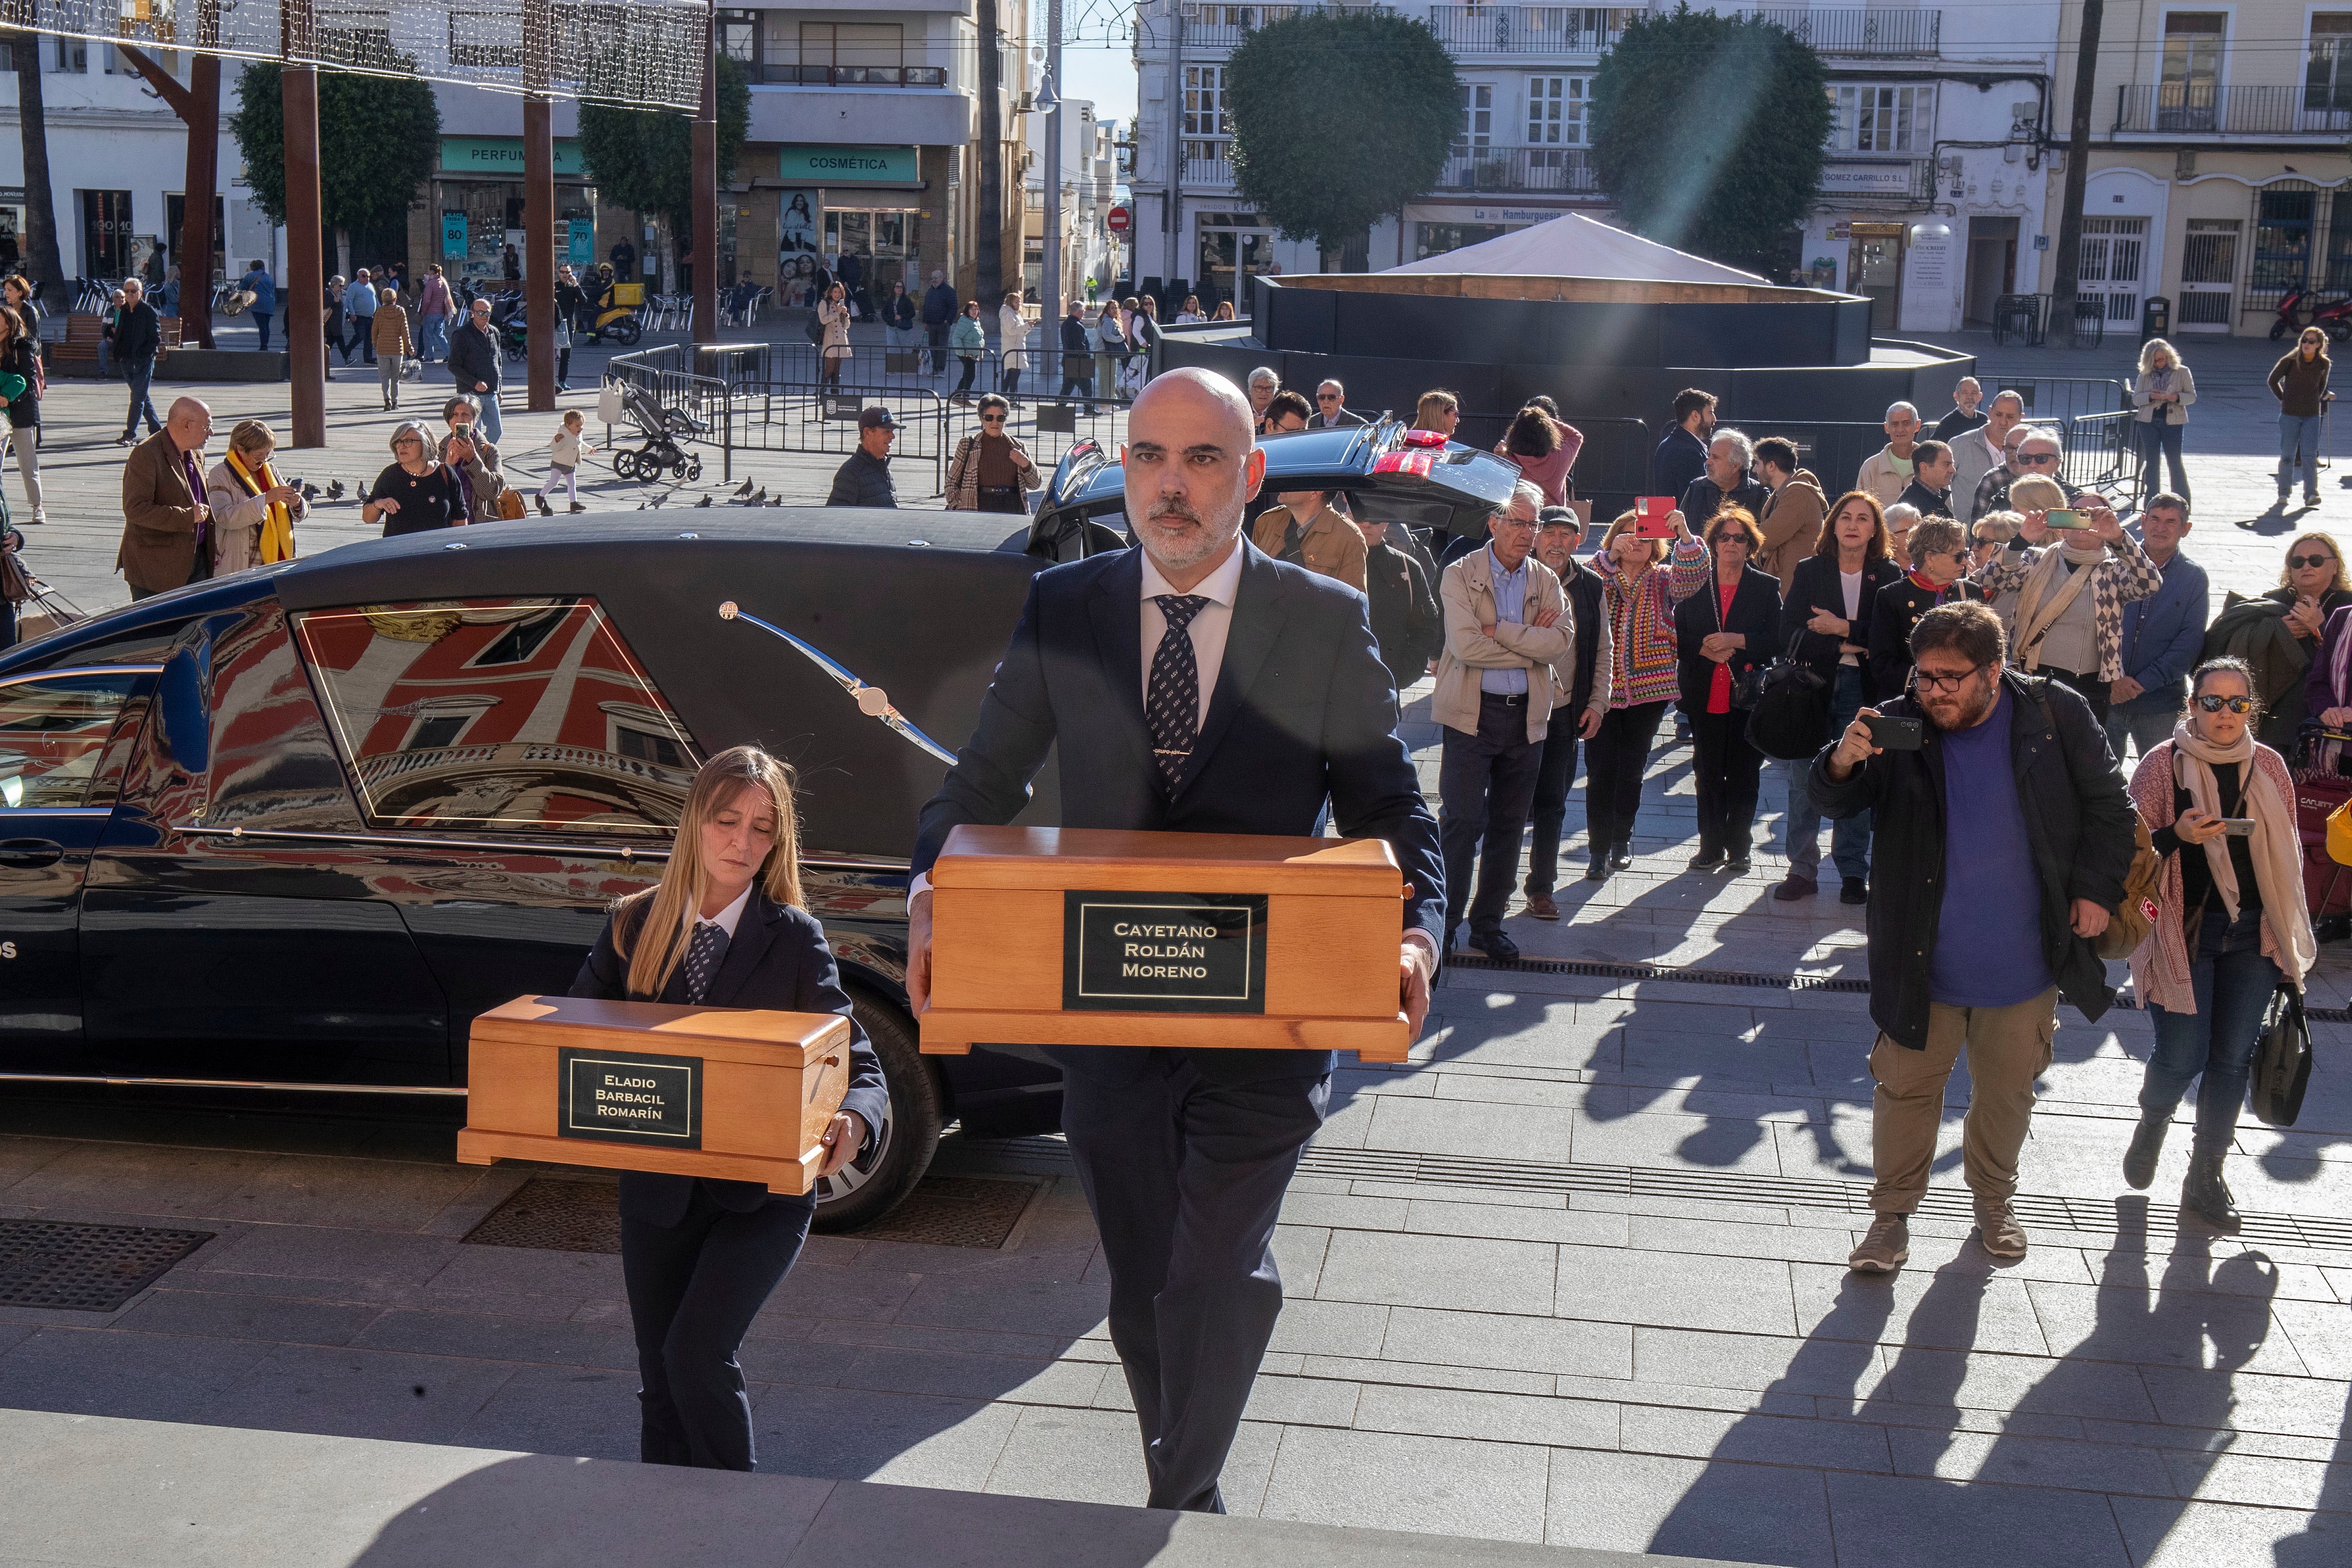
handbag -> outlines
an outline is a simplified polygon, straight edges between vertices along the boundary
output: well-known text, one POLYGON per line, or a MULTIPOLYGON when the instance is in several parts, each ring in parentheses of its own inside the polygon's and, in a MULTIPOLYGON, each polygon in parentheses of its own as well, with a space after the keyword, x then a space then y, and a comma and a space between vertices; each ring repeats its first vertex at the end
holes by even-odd
POLYGON ((1747 707, 1749 715, 1746 731, 1748 742, 1769 758, 1792 762, 1811 759, 1830 738, 1830 682, 1797 653, 1803 633, 1801 629, 1790 637, 1787 650, 1768 666, 1749 669, 1735 681, 1733 704, 1747 707), (1743 704, 1741 685, 1752 685, 1752 693, 1743 704))
POLYGON ((509 486, 501 491, 496 503, 497 516, 502 520, 520 520, 528 515, 526 504, 519 490, 509 486))
POLYGON ((2102 960, 2126 960, 2146 941, 2158 913, 2157 895, 2163 861, 2156 852, 2147 823, 2135 812, 2136 842, 2133 861, 2125 878, 2123 902, 2112 912, 2109 923, 2094 941, 2095 949, 2102 960))
MULTIPOLYGON (((1762 680, 1768 670, 1763 666, 1751 664, 1748 669, 1732 674, 1729 705, 1734 711, 1751 711, 1762 693, 1762 680)), ((1704 590, 1715 610, 1718 633, 1727 632, 1718 585, 1711 575, 1704 590)))
POLYGON ((2283 982, 2273 996, 2265 1014, 2252 1067, 2250 1100, 2256 1115, 2268 1125, 2291 1127, 2298 1118, 2312 1067, 2312 1054, 2302 994, 2283 982))

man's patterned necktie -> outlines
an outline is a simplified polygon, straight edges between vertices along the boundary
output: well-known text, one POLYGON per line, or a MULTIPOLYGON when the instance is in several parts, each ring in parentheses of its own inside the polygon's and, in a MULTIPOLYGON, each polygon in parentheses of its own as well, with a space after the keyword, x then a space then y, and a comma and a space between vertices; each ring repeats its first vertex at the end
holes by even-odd
POLYGON ((715 977, 729 946, 729 935, 717 922, 697 923, 685 962, 688 1003, 698 1006, 705 1000, 711 981, 715 977))
POLYGON ((1184 768, 1197 738, 1199 717, 1199 674, 1188 625, 1211 601, 1202 595, 1160 595, 1153 600, 1166 621, 1166 631, 1155 653, 1148 684, 1146 716, 1156 761, 1164 779, 1172 787, 1184 768))

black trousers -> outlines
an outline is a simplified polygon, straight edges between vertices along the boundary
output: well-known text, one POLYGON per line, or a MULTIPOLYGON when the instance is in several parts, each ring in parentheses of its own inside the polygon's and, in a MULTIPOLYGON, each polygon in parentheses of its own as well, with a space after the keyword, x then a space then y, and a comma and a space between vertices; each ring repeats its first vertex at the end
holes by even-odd
POLYGON ((1744 737, 1748 713, 1735 708, 1727 714, 1701 713, 1690 716, 1694 744, 1694 782, 1697 799, 1699 838, 1702 852, 1745 858, 1750 856, 1762 756, 1744 737))
POLYGON ((2080 673, 2045 665, 2038 673, 2067 685, 2081 695, 2090 706, 2095 717, 2104 726, 2109 711, 2109 683, 2099 678, 2096 672, 2080 673))
POLYGON ((1270 1245, 1282 1201, 1304 1145, 1320 1127, 1328 1100, 1328 1077, 1279 1078, 1236 1085, 1208 1082, 1182 1051, 1104 1047, 1055 1050, 1065 1067, 1063 1124, 1098 1231, 1110 1278, 1109 1327, 1137 1412, 1150 1483, 1148 1507, 1224 1512, 1218 1481, 1284 1300, 1270 1245))
POLYGON ((931 350, 931 372, 936 375, 943 373, 946 366, 950 324, 926 324, 927 339, 931 350))
POLYGON ((647 1463, 749 1471, 755 1468, 750 1406, 736 1354, 751 1320, 795 1260, 808 1233, 814 1207, 805 1202, 773 1199, 745 1214, 722 1208, 698 1184, 681 1224, 668 1228, 626 1218, 622 1223, 622 1262, 640 1363, 641 1459, 647 1463))
POLYGON ((1467 915, 1474 932, 1499 928, 1517 871, 1519 846, 1535 790, 1543 746, 1527 739, 1528 697, 1482 693, 1476 735, 1443 726, 1440 829, 1446 879, 1445 937, 1450 942, 1468 904, 1467 915), (1476 893, 1471 896, 1473 859, 1477 862, 1476 893))
POLYGON ((1661 701, 1611 708, 1595 736, 1586 745, 1588 840, 1592 850, 1631 844, 1647 763, 1667 703, 1661 701))
POLYGON ((1557 708, 1552 715, 1547 738, 1543 744, 1531 809, 1532 839, 1525 890, 1529 895, 1549 895, 1556 888, 1559 844, 1562 840, 1567 801, 1574 777, 1578 745, 1577 722, 1583 715, 1557 708))

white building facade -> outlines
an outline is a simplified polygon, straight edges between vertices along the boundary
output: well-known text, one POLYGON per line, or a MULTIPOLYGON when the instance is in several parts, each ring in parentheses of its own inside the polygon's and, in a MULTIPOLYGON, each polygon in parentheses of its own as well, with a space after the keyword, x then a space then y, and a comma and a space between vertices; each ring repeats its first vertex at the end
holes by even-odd
MULTIPOLYGON (((2045 287, 2042 220, 2052 163, 2036 141, 2048 128, 2060 7, 2051 3, 1962 10, 1930 6, 1700 7, 1759 13, 1808 38, 1828 66, 1835 124, 1820 201, 1780 269, 1786 277, 1866 293, 1880 300, 1876 330, 1943 330, 1989 318, 1997 295, 2045 287)), ((1135 181, 1137 277, 1178 278, 1225 298, 1252 273, 1378 269, 1458 248, 1573 211, 1610 214, 1591 163, 1590 96, 1600 59, 1643 9, 1403 3, 1391 9, 1425 19, 1455 60, 1462 102, 1460 129, 1438 185, 1371 230, 1362 255, 1332 255, 1281 239, 1234 193, 1223 62, 1252 29, 1299 8, 1144 0, 1138 19, 1139 111, 1135 181)))

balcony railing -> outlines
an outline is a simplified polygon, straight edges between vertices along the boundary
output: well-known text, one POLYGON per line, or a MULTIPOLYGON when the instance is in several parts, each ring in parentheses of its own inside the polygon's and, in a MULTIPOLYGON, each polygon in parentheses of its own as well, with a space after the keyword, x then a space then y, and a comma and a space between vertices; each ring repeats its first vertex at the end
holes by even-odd
POLYGON ((1514 5, 1433 5, 1429 9, 1429 26, 1449 50, 1457 56, 1511 55, 1596 55, 1613 47, 1627 23, 1645 14, 1641 7, 1595 8, 1514 5))
POLYGON ((1941 11, 1937 9, 1844 7, 1832 9, 1761 8, 1755 15, 1786 28, 1824 56, 1884 58, 1934 57, 1939 49, 1941 11))
POLYGON ((1181 181, 1183 185, 1231 189, 1234 183, 1233 166, 1229 158, 1230 142, 1221 140, 1184 140, 1181 145, 1181 181))
POLYGON ((2340 95, 2296 86, 2224 86, 2201 82, 2119 85, 2113 132, 2221 136, 2323 135, 2339 138, 2352 130, 2352 103, 2340 95))
POLYGON ((764 85, 858 88, 941 88, 947 85, 946 68, 923 66, 891 67, 766 64, 761 67, 757 79, 764 85))
POLYGON ((1439 178, 1438 189, 1521 193, 1590 193, 1599 189, 1589 150, 1581 147, 1491 147, 1459 151, 1449 157, 1439 178))
MULTIPOLYGON (((1255 28, 1302 14, 1357 15, 1387 8, 1377 5, 1234 5, 1197 3, 1188 0, 1181 7, 1184 22, 1184 48, 1207 52, 1237 47, 1255 28)), ((1165 36, 1160 45, 1165 47, 1165 36)))

